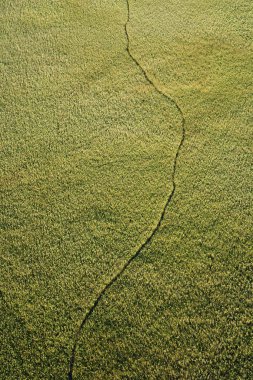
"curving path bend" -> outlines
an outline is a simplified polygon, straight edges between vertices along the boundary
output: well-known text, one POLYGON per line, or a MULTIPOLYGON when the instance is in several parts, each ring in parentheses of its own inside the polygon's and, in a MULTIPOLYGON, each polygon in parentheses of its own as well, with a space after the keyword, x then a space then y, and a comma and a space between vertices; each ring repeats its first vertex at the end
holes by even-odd
POLYGON ((127 19, 124 26, 127 44, 126 49, 129 56, 142 73, 147 81, 161 96, 174 105, 180 114, 181 118, 181 128, 182 132, 181 137, 174 159, 172 175, 172 191, 168 194, 167 199, 161 213, 160 217, 151 233, 135 252, 115 275, 104 287, 98 295, 90 309, 86 314, 80 325, 75 337, 69 363, 68 380, 73 380, 73 372, 77 347, 82 331, 87 321, 89 320, 100 301, 106 293, 109 288, 115 283, 133 261, 139 256, 142 251, 151 241, 158 231, 164 218, 167 209, 172 200, 176 190, 176 186, 175 175, 176 177, 177 164, 180 152, 185 140, 186 131, 185 128, 185 118, 182 110, 174 98, 164 93, 153 81, 139 62, 132 54, 130 48, 130 40, 128 32, 128 25, 130 22, 130 5, 129 0, 125 0, 127 8, 127 19))

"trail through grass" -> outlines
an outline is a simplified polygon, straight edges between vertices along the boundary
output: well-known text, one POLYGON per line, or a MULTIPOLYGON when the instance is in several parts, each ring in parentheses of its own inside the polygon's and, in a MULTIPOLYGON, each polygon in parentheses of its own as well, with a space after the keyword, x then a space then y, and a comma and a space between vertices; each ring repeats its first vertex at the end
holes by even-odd
POLYGON ((130 8, 128 0, 126 1, 127 13, 127 20, 125 24, 125 32, 127 44, 127 51, 130 58, 143 74, 148 83, 164 98, 171 104, 171 103, 175 106, 181 117, 181 127, 182 135, 174 158, 172 176, 172 189, 168 195, 160 216, 154 228, 145 240, 128 260, 124 264, 122 267, 105 286, 101 291, 90 309, 85 315, 75 337, 72 351, 70 359, 69 373, 68 376, 69 380, 72 380, 77 347, 83 329, 102 299, 110 288, 118 280, 133 261, 139 256, 146 246, 147 246, 151 243, 153 238, 159 230, 160 228, 166 212, 173 198, 176 188, 175 176, 176 176, 177 163, 181 149, 184 143, 185 137, 185 120, 183 112, 175 100, 169 96, 164 94, 149 77, 147 72, 142 67, 132 54, 130 47, 130 40, 128 32, 128 25, 130 22, 130 8))
MULTIPOLYGON (((97 1, 65 0, 61 1, 5 0, 0 3, 1 69, 1 155, 0 159, 1 201, 1 230, 0 323, 3 337, 0 351, 2 378, 7 379, 66 379, 75 334, 100 292, 153 232, 167 196, 172 191, 174 159, 181 139, 181 117, 176 107, 149 85, 140 69, 130 60, 125 39, 126 1, 97 1)), ((213 379, 251 379, 252 333, 252 108, 252 10, 250 1, 173 1, 130 0, 131 21, 128 25, 132 54, 162 93, 175 99, 183 110, 187 121, 187 137, 177 165, 177 190, 159 231, 113 287, 109 289, 85 326, 77 346, 73 379, 213 379)))

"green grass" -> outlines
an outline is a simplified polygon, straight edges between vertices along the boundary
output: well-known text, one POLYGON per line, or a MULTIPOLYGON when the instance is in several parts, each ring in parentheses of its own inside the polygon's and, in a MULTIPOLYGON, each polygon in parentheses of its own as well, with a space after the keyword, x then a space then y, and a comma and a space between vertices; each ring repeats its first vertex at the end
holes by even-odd
MULTIPOLYGON (((181 120, 176 108, 155 91, 127 54, 124 29, 127 13, 125 1, 102 0, 93 2, 77 0, 48 1, 26 0, 2 0, 0 5, 1 55, 0 61, 1 79, 1 220, 1 307, 0 324, 3 337, 0 352, 2 379, 66 379, 75 334, 86 313, 104 286, 145 240, 155 226, 170 190, 174 156, 181 138, 181 120)), ((129 27, 131 51, 162 91, 177 100, 183 110, 186 121, 186 140, 178 162, 176 177, 177 189, 158 234, 107 293, 84 328, 77 346, 74 379, 251 379, 252 335, 252 190, 252 89, 252 8, 249 0, 232 1, 130 0, 131 21, 129 27)))

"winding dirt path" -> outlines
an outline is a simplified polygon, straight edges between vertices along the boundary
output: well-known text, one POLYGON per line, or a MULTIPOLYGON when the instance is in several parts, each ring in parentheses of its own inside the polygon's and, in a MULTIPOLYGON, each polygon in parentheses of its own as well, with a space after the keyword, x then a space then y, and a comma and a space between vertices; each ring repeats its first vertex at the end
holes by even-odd
POLYGON ((106 293, 109 288, 115 283, 128 267, 139 255, 142 251, 151 241, 159 229, 164 218, 167 209, 172 200, 176 190, 176 183, 175 179, 177 167, 177 164, 180 152, 185 140, 185 118, 182 110, 174 98, 165 94, 153 81, 139 62, 132 54, 130 48, 130 40, 128 32, 128 25, 130 22, 130 7, 129 0, 126 0, 127 10, 127 19, 124 26, 127 43, 126 49, 129 56, 136 66, 140 69, 147 81, 161 96, 174 105, 180 114, 181 118, 181 125, 182 135, 174 159, 172 175, 172 189, 168 196, 155 227, 150 234, 138 249, 115 275, 105 286, 101 291, 94 302, 90 309, 84 317, 80 325, 75 337, 70 359, 69 364, 68 380, 73 380, 73 372, 77 347, 82 331, 86 323, 90 318, 100 301, 106 293))

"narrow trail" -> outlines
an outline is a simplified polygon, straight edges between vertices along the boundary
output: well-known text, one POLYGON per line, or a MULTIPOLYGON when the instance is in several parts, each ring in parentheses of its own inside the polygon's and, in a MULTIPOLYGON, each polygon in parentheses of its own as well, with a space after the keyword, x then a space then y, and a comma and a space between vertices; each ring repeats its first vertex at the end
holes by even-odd
POLYGON ((177 102, 171 97, 163 92, 153 81, 148 75, 148 74, 138 61, 132 54, 130 48, 130 40, 128 32, 128 25, 130 22, 130 7, 129 0, 125 0, 127 8, 127 19, 124 26, 127 43, 126 51, 131 59, 143 74, 147 81, 161 96, 174 105, 180 114, 181 118, 181 125, 182 135, 174 159, 172 175, 172 189, 168 196, 161 213, 160 217, 151 233, 132 256, 126 262, 120 270, 104 287, 99 294, 90 309, 85 316, 76 334, 73 346, 69 363, 69 367, 68 380, 73 380, 73 372, 75 361, 76 349, 83 329, 86 323, 90 318, 101 300, 108 290, 119 278, 133 261, 139 256, 142 251, 151 241, 158 231, 164 218, 167 209, 176 191, 176 183, 175 179, 178 159, 180 152, 185 140, 185 118, 183 112, 177 102))

